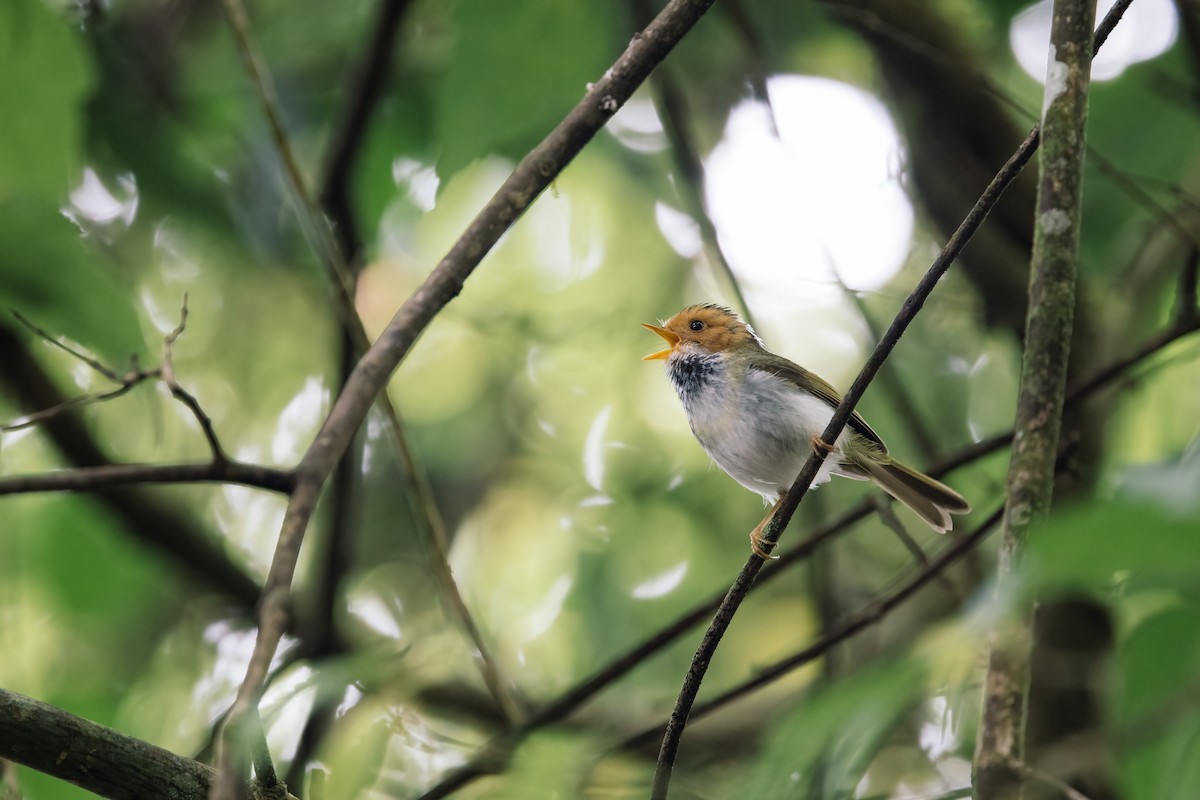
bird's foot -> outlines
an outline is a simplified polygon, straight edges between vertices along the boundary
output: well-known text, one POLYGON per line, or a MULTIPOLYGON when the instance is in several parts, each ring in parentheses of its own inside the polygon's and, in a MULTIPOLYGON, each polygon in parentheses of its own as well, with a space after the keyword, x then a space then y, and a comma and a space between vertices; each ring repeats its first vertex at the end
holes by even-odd
POLYGON ((826 442, 818 435, 811 436, 811 444, 814 450, 826 456, 832 454, 836 448, 832 445, 826 442))
POLYGON ((775 543, 764 542, 762 533, 766 523, 771 518, 769 517, 758 525, 749 535, 752 552, 764 560, 777 560, 779 556, 771 555, 770 549, 764 548, 764 543, 771 548, 775 548, 775 543))

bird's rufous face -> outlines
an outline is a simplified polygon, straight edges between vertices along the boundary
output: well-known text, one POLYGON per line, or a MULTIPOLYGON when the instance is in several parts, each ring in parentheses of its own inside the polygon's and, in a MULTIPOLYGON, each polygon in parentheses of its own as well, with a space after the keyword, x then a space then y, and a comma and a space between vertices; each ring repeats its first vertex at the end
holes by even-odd
POLYGON ((756 337, 746 324, 730 310, 715 305, 699 305, 686 308, 668 320, 661 326, 646 324, 642 325, 662 337, 670 345, 667 349, 645 356, 643 360, 666 360, 678 347, 694 344, 710 352, 721 352, 746 341, 756 341, 756 337))

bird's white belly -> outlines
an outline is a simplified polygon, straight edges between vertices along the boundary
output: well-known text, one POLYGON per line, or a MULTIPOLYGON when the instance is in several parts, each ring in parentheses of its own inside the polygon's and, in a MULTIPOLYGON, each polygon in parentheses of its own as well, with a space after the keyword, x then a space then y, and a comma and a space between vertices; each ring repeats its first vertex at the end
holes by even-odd
MULTIPOLYGON (((708 381, 705 387, 694 392, 689 403, 689 421, 694 434, 706 451, 723 470, 745 487, 772 502, 793 483, 812 451, 812 439, 822 434, 833 414, 833 409, 818 397, 801 391, 784 379, 765 373, 751 371, 742 387, 735 387, 726 375, 718 375, 708 381)), ((826 482, 831 474, 840 472, 840 455, 835 451, 823 463, 812 486, 826 482)), ((847 434, 844 430, 836 442, 840 450, 847 434)))

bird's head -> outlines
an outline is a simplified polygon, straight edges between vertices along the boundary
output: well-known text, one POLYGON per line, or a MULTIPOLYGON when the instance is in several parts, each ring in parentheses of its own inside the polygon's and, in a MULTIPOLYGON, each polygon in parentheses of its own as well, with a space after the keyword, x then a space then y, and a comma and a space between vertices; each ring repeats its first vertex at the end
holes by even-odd
POLYGON ((667 349, 645 356, 643 360, 667 360, 676 350, 697 348, 710 352, 717 353, 747 347, 762 348, 762 343, 751 327, 730 309, 713 304, 702 304, 687 307, 659 326, 647 324, 642 325, 662 337, 670 345, 667 349))

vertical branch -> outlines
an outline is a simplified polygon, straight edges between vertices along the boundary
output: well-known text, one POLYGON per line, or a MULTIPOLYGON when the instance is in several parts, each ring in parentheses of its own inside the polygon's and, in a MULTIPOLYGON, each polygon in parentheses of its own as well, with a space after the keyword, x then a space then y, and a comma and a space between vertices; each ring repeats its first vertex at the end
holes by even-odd
MULTIPOLYGON (((1083 167, 1095 0, 1055 0, 1046 86, 1040 179, 1029 290, 1029 307, 1013 449, 1007 484, 1007 503, 999 556, 998 597, 1013 593, 1026 537, 1048 514, 1054 490, 1054 468, 1060 432, 1076 294, 1083 167)), ((1020 796, 1023 775, 1014 765, 1022 761, 1032 605, 1021 601, 1010 618, 998 624, 990 638, 982 717, 975 762, 977 797, 981 800, 1006 800, 1020 796)))

